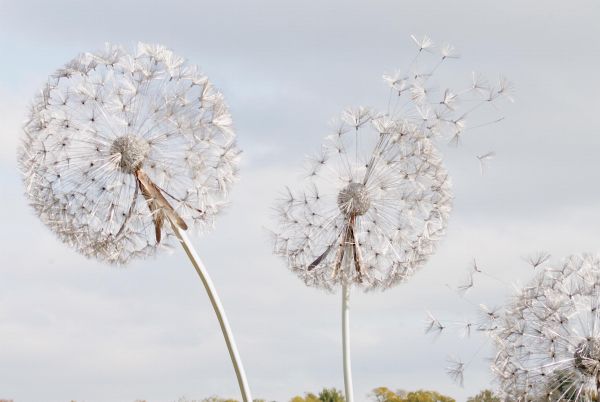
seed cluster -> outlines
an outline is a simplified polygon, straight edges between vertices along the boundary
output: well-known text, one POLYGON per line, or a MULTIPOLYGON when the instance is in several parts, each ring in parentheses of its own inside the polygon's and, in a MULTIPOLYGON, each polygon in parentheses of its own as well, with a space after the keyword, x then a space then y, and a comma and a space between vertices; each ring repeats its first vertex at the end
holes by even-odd
MULTIPOLYGON (((55 72, 33 102, 29 119, 24 128, 25 136, 19 151, 19 160, 30 203, 43 222, 65 242, 87 256, 121 264, 135 257, 151 256, 157 249, 153 213, 163 213, 156 209, 152 213, 139 188, 135 173, 140 168, 183 220, 199 229, 208 229, 227 198, 229 189, 236 176, 239 152, 236 146, 230 114, 222 96, 197 68, 161 45, 140 44, 132 54, 120 46, 109 45, 102 51, 80 55, 55 72)), ((166 237, 161 243, 167 245, 172 242, 169 225, 165 225, 166 237)))

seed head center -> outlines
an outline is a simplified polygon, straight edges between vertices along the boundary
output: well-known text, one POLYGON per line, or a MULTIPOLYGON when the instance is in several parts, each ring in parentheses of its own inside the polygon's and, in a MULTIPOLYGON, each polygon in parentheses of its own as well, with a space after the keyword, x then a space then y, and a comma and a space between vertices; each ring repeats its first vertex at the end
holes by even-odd
POLYGON ((597 375, 600 369, 600 339, 596 338, 590 338, 579 343, 574 354, 574 363, 576 368, 583 373, 589 375, 597 375))
POLYGON ((358 216, 363 215, 370 209, 371 201, 368 192, 363 184, 354 182, 353 181, 339 192, 337 199, 338 205, 342 212, 347 215, 354 215, 358 216))
POLYGON ((123 172, 128 173, 135 173, 136 170, 140 168, 148 154, 150 149, 148 142, 144 139, 135 135, 126 135, 117 138, 112 143, 110 151, 112 155, 116 154, 120 154, 121 157, 120 162, 120 167, 123 172))

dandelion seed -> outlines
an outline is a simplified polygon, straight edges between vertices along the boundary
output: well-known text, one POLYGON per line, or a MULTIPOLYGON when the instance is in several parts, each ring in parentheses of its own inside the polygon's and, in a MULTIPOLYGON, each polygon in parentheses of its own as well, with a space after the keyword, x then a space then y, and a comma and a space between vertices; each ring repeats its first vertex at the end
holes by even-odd
POLYGON ((383 74, 383 80, 388 84, 390 88, 396 91, 398 95, 402 94, 407 87, 407 77, 402 75, 401 71, 397 70, 392 74, 383 74))
POLYGON ((479 73, 473 72, 472 75, 472 85, 471 89, 476 92, 480 94, 489 93, 490 89, 490 86, 488 81, 484 76, 479 73))
POLYGON ((428 50, 432 48, 434 44, 432 40, 427 36, 423 36, 420 40, 415 35, 411 35, 412 40, 413 40, 418 47, 420 52, 424 50, 428 50))
POLYGON ((441 49, 440 53, 441 53, 443 59, 452 58, 459 58, 460 56, 455 47, 449 44, 444 44, 441 49))
POLYGON ((514 102, 514 96, 513 98, 514 91, 514 87, 513 83, 509 81, 506 77, 502 76, 501 76, 499 80, 498 87, 496 92, 496 96, 503 97, 510 101, 510 102, 514 102))
POLYGON ((495 152, 491 151, 481 155, 478 155, 477 158, 479 162, 481 175, 483 175, 487 166, 487 163, 496 156, 495 152))
POLYGON ((476 273, 482 273, 482 271, 480 267, 478 265, 476 259, 473 259, 472 267, 472 271, 476 273))
POLYGON ((466 337, 470 337, 473 329, 474 324, 471 322, 464 322, 461 329, 461 335, 463 338, 466 337))
POLYGON ((445 326, 436 318, 429 312, 427 312, 428 317, 427 317, 425 334, 426 333, 434 333, 438 334, 442 332, 445 328, 445 326))
POLYGON ((551 257, 552 256, 548 253, 543 251, 541 251, 523 258, 525 259, 524 260, 534 268, 534 269, 547 262, 551 257))
POLYGON ((495 307, 491 308, 483 304, 480 304, 480 320, 477 328, 481 331, 489 331, 494 330, 497 326, 497 321, 500 316, 500 307, 495 307))
POLYGON ((448 362, 451 365, 446 368, 447 373, 451 379, 462 387, 464 386, 464 374, 465 364, 459 359, 453 358, 449 358, 448 362))
POLYGON ((457 289, 458 293, 463 296, 474 286, 473 275, 469 273, 466 283, 463 284, 458 286, 457 289))

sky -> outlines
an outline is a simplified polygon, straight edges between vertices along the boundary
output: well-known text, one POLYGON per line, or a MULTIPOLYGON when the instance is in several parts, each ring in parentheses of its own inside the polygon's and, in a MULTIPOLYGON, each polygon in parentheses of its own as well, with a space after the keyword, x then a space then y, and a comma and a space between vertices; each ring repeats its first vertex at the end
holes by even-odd
POLYGON ((434 389, 461 401, 494 384, 487 359, 494 353, 481 336, 464 339, 451 332, 435 339, 424 334, 426 310, 440 317, 474 317, 479 303, 502 304, 514 284, 526 282, 533 272, 522 256, 546 249, 557 261, 572 253, 600 251, 598 161, 600 153, 600 90, 599 3, 595 1, 368 1, 116 1, 0 1, 0 198, 0 397, 22 402, 57 401, 118 402, 145 399, 151 402, 171 402, 183 397, 199 399, 213 394, 238 398, 237 383, 213 312, 201 285, 181 249, 117 269, 80 256, 56 239, 28 207, 16 162, 16 149, 30 100, 52 72, 82 51, 100 49, 106 41, 132 46, 139 41, 162 43, 200 67, 227 98, 243 153, 240 178, 232 194, 230 207, 219 218, 214 231, 193 238, 217 287, 233 328, 255 398, 280 401, 327 386, 343 389, 340 329, 340 296, 305 287, 272 252, 266 228, 273 227, 273 205, 285 186, 300 183, 304 157, 318 150, 330 120, 348 106, 381 106, 388 95, 380 75, 408 64, 415 51, 410 34, 429 35, 436 41, 452 43, 463 55, 447 72, 457 83, 468 82, 473 70, 494 78, 501 74, 510 78, 516 88, 515 103, 501 107, 505 120, 466 137, 461 147, 438 144, 453 182, 454 206, 447 233, 435 255, 409 281, 385 292, 351 294, 351 338, 356 401, 366 401, 369 391, 381 385, 396 389, 434 389), (464 300, 450 289, 462 281, 473 258, 497 280, 482 280, 464 300), (464 388, 454 383, 444 372, 451 354, 467 361, 464 388), (475 155, 494 150, 498 154, 482 177, 475 155))

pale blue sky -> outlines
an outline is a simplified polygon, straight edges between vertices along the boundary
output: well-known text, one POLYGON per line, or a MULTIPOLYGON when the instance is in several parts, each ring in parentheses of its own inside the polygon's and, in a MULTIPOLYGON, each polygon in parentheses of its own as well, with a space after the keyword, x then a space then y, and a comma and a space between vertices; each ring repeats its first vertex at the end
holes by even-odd
MULTIPOLYGON (((216 230, 195 240, 219 290, 237 338, 254 396, 283 402, 296 394, 330 385, 342 389, 339 297, 307 288, 272 255, 264 227, 271 224, 271 207, 283 186, 299 181, 304 156, 317 150, 328 127, 326 123, 348 105, 381 106, 387 93, 380 74, 406 65, 415 52, 409 34, 429 34, 434 40, 452 42, 464 56, 450 70, 459 82, 468 80, 473 69, 495 78, 500 72, 515 82, 517 103, 504 109, 506 120, 465 139, 464 148, 441 147, 454 182, 455 202, 448 233, 435 257, 410 281, 387 292, 353 296, 352 335, 355 394, 360 402, 374 386, 435 389, 461 400, 493 384, 484 358, 492 352, 484 348, 467 368, 464 389, 456 385, 443 373, 448 354, 469 358, 478 349, 480 339, 464 340, 450 334, 435 341, 424 335, 425 309, 442 316, 472 316, 476 311, 445 287, 460 281, 473 257, 503 281, 527 280, 531 272, 520 256, 543 248, 559 258, 573 252, 598 251, 600 214, 598 184, 600 63, 600 3, 593 1, 306 1, 101 1, 1 1, 0 9, 0 175, 2 194, 0 245, 0 397, 22 402, 56 401, 119 402, 143 398, 151 402, 171 402, 184 395, 196 399, 213 394, 238 397, 237 385, 218 326, 200 283, 180 250, 118 270, 83 258, 56 240, 27 207, 16 165, 15 149, 29 101, 50 73, 80 52, 100 48, 107 41, 129 45, 142 41, 162 43, 200 67, 223 92, 231 108, 243 154, 241 176, 228 211, 218 220, 216 230), (482 178, 474 154, 491 150, 499 154, 482 178)), ((485 280, 469 298, 475 302, 500 303, 509 286, 485 280)))

